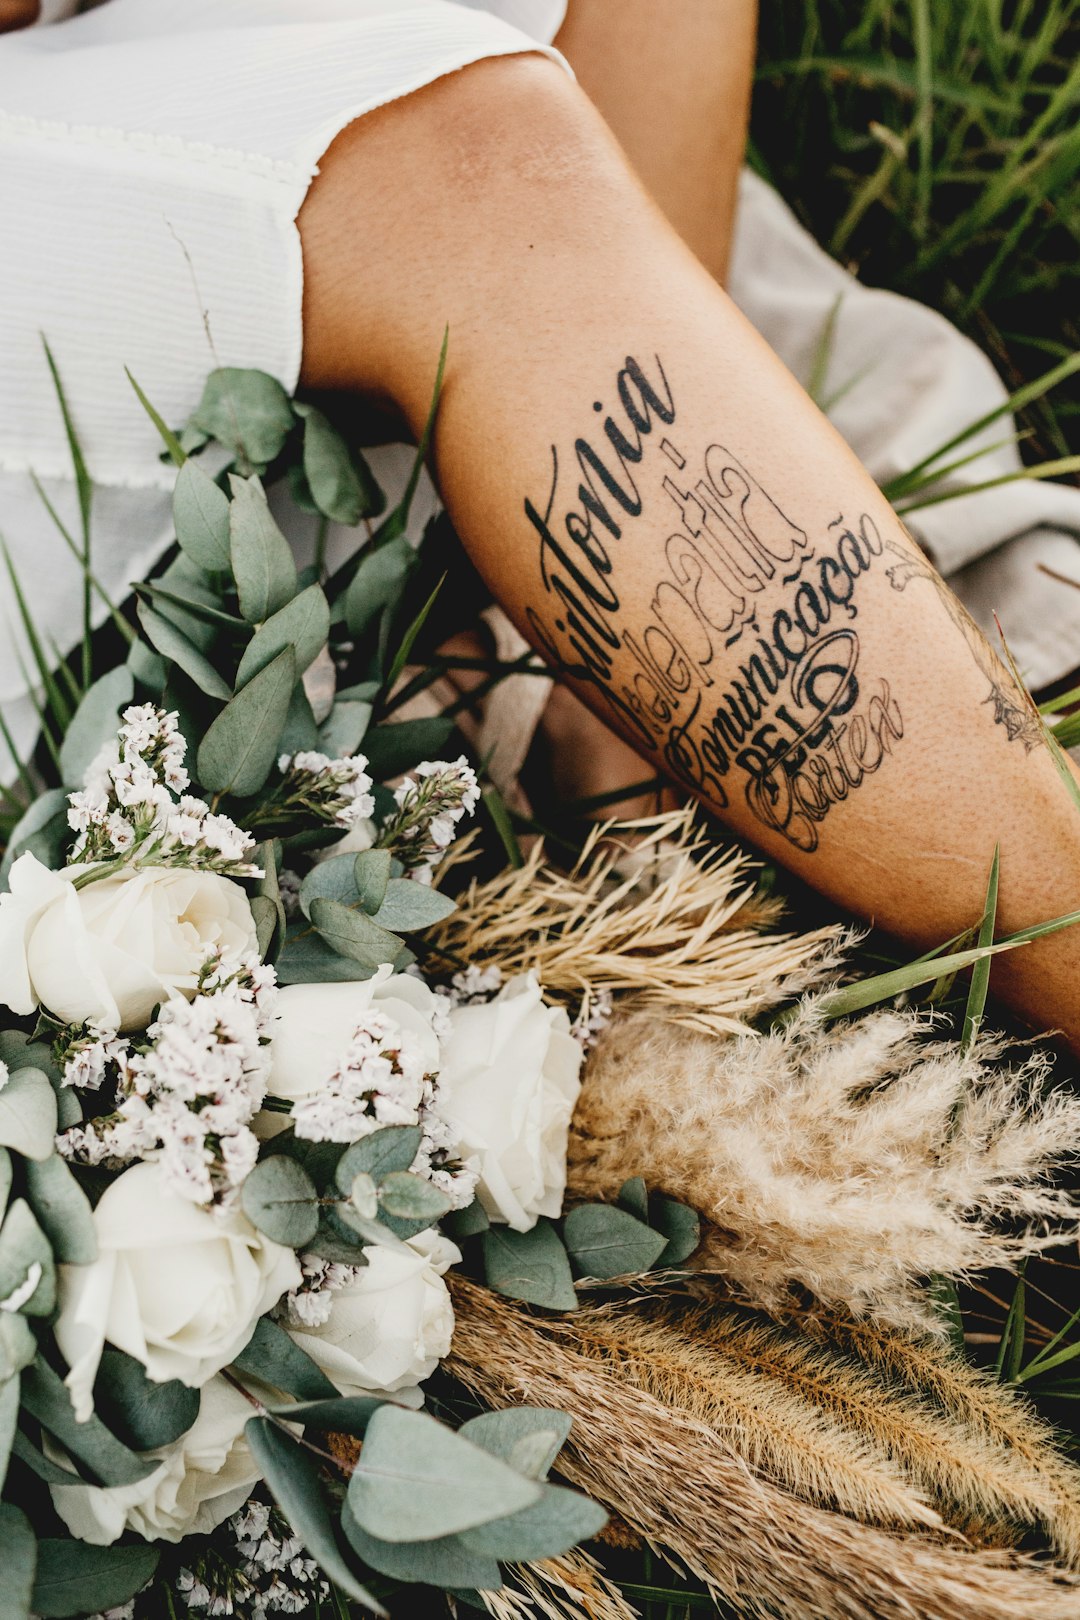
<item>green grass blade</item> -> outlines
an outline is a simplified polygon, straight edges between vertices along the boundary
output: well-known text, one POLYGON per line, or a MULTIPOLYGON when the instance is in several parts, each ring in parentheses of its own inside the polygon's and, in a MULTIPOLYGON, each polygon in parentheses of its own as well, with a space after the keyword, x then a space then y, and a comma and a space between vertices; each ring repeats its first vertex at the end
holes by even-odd
POLYGON ((49 708, 62 734, 66 729, 74 712, 54 676, 51 664, 47 660, 37 631, 26 601, 6 542, 0 539, 0 544, 22 622, 40 679, 45 692, 49 708))
POLYGON ((176 468, 182 467, 187 457, 177 437, 167 425, 152 404, 129 369, 125 367, 127 377, 143 408, 158 432, 176 468))
POLYGON ((81 557, 84 575, 83 588, 82 684, 84 688, 92 683, 92 598, 88 576, 91 564, 91 511, 93 488, 58 369, 47 340, 42 333, 42 342, 60 408, 72 461, 77 492, 83 543, 81 557))
MULTIPOLYGON (((973 965, 961 1036, 961 1048, 966 1051, 971 1047, 978 1033, 984 1013, 989 984, 991 961, 986 955, 973 965)), ((1000 869, 1000 848, 995 844, 983 913, 977 936, 977 946, 985 948, 993 943, 997 911, 1000 869)))
POLYGON ((1015 1382, 1021 1369, 1025 1340, 1026 1288, 1023 1263, 1021 1263, 995 1360, 995 1368, 1000 1379, 1007 1382, 1015 1382))
POLYGON ((806 391, 813 402, 822 408, 827 377, 834 344, 836 327, 843 299, 843 293, 838 293, 829 310, 814 348, 806 391))
MULTIPOLYGON (((0 734, 7 746, 28 802, 33 802, 38 796, 38 791, 31 778, 26 764, 22 759, 17 749, 1 707, 0 709, 0 734)), ((5 796, 10 797, 5 788, 5 796)))
POLYGON ((501 793, 493 786, 489 786, 482 792, 482 800, 503 846, 510 866, 519 870, 524 864, 524 858, 514 830, 510 813, 501 793))
POLYGON ((920 473, 906 473, 886 481, 881 487, 882 492, 891 503, 935 484, 955 472, 1011 444, 1016 444, 1030 436, 1019 431, 942 465, 920 473))
POLYGON ((1080 472, 1080 455, 1072 455, 1032 466, 1024 467, 1014 472, 964 487, 926 496, 896 507, 897 514, 901 516, 930 506, 965 497, 1014 482, 1046 479, 1080 472))
POLYGON ((406 664, 409 654, 441 591, 447 577, 445 573, 439 580, 426 601, 406 631, 393 660, 385 682, 385 690, 391 691, 406 664))
POLYGON ((84 568, 86 578, 103 603, 121 634, 131 643, 136 639, 136 634, 93 571, 86 567, 80 548, 60 517, 43 486, 35 473, 31 472, 30 476, 36 490, 54 524, 70 550, 84 568))

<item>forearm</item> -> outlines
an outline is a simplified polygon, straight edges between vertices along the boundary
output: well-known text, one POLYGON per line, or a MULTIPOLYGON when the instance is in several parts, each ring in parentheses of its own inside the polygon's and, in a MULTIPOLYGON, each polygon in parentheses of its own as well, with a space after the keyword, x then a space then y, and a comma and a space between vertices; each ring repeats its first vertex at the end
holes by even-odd
MULTIPOLYGON (((495 594, 534 643, 650 762, 700 796, 733 828, 851 910, 921 944, 939 942, 979 919, 995 844, 1001 847, 1000 930, 1010 930, 1080 906, 1080 822, 1011 680, 916 549, 864 470, 770 351, 639 194, 600 153, 587 186, 497 176, 513 195, 495 210, 499 228, 454 250, 453 294, 447 296, 447 261, 433 253, 430 285, 412 291, 416 325, 405 356, 386 354, 396 393, 415 425, 425 412, 434 349, 441 315, 450 316, 450 367, 436 435, 437 477, 455 523, 495 594)), ((998 984, 1037 1024, 1061 1024, 1080 1041, 1080 938, 1075 931, 1015 954, 999 971, 998 984)))

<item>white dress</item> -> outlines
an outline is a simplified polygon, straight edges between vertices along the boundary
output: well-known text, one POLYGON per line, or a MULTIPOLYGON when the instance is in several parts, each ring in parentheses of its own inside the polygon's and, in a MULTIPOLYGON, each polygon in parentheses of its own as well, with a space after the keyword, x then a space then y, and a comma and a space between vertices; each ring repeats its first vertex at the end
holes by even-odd
MULTIPOLYGON (((40 343, 45 333, 58 364, 93 478, 93 568, 114 599, 148 571, 169 542, 171 469, 124 373, 128 366, 168 424, 182 423, 197 402, 206 373, 216 364, 261 367, 294 389, 300 364, 302 265, 296 216, 325 147, 344 126, 366 112, 480 58, 551 47, 567 0, 111 0, 83 16, 0 37, 0 528, 44 638, 66 650, 81 625, 82 576, 33 487, 33 471, 70 527, 78 522, 66 437, 40 343)), ((747 174, 741 193, 730 286, 732 295, 798 377, 806 378, 823 327, 837 306, 828 386, 838 394, 833 419, 876 477, 902 471, 1005 396, 991 364, 941 317, 909 300, 864 287, 821 252, 770 188, 747 174)), ((1079 579, 1080 490, 1024 482, 926 509, 908 521, 988 630, 996 607, 1032 684, 1044 684, 1080 664, 1080 593, 1053 581, 1039 565, 1079 579)), ((21 750, 31 746, 37 728, 24 674, 28 660, 6 581, 0 601, 0 707, 21 750)), ((1009 445, 953 475, 953 485, 999 476, 1018 465, 1009 445)), ((390 493, 405 452, 376 454, 376 472, 390 493)), ((988 443, 1006 438, 1010 426, 998 420, 983 436, 988 443)))

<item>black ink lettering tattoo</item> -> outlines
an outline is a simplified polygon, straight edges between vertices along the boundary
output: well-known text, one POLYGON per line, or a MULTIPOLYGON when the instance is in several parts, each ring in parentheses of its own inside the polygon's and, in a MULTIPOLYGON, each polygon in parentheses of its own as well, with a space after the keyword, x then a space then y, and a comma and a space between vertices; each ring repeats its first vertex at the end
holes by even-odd
POLYGON ((972 617, 930 563, 920 556, 912 554, 891 540, 886 547, 899 559, 887 567, 886 572, 892 587, 902 592, 913 579, 925 580, 932 585, 945 609, 964 637, 978 667, 989 683, 990 691, 984 701, 992 705, 994 721, 1004 727, 1008 741, 1021 741, 1027 753, 1043 742, 1042 726, 1037 716, 1016 687, 1011 674, 996 655, 972 617))
POLYGON ((553 446, 549 489, 540 505, 526 498, 523 512, 536 534, 545 603, 526 614, 535 642, 548 659, 601 694, 621 728, 671 776, 723 809, 738 787, 758 822, 805 852, 816 849, 823 818, 880 768, 904 733, 903 716, 887 679, 861 668, 857 622, 859 581, 880 559, 885 545, 871 516, 836 517, 818 543, 789 518, 736 455, 719 443, 710 444, 696 467, 669 431, 677 421, 676 402, 659 357, 647 368, 629 356, 615 379, 620 411, 605 414, 600 436, 575 439, 570 480, 563 479, 557 449, 553 446), (646 491, 657 486, 669 503, 673 526, 660 551, 662 564, 644 620, 632 628, 623 624, 617 558, 624 533, 645 511, 646 491), (767 612, 762 605, 765 590, 783 603, 767 612))

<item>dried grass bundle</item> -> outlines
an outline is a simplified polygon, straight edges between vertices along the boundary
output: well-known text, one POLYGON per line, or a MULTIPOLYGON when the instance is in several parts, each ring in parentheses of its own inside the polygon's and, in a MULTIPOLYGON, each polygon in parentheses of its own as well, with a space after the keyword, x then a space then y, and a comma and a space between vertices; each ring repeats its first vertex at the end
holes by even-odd
POLYGON ((494 1405, 517 1401, 561 1405, 575 1421, 560 1460, 560 1472, 616 1511, 649 1540, 706 1582, 715 1595, 750 1615, 795 1620, 1052 1620, 1074 1620, 1080 1609, 1080 1585, 1069 1577, 1005 1554, 967 1550, 914 1533, 894 1534, 810 1505, 751 1472, 712 1429, 691 1413, 670 1407, 622 1375, 617 1358, 595 1359, 574 1318, 541 1323, 458 1273, 450 1274, 458 1322, 447 1367, 475 1394, 494 1405))
POLYGON ((508 869, 486 883, 472 882, 455 914, 429 932, 424 941, 436 962, 494 961, 507 975, 534 969, 548 993, 590 997, 600 991, 620 992, 658 1017, 718 1035, 743 1030, 747 1019, 821 981, 838 966, 846 934, 840 929, 824 929, 799 936, 760 932, 778 922, 779 903, 754 895, 754 862, 740 850, 717 848, 689 809, 592 831, 573 870, 566 874, 546 864, 542 847, 535 846, 521 869, 508 869))
MULTIPOLYGON (((1025 1432, 1023 1450, 1000 1428, 993 1434, 962 1411, 944 1408, 917 1383, 899 1384, 890 1368, 846 1354, 822 1334, 818 1342, 737 1311, 699 1306, 688 1309, 669 1303, 662 1307, 662 1320, 697 1343, 701 1353, 730 1358, 747 1373, 774 1382, 858 1431, 875 1451, 891 1459, 955 1527, 978 1541, 1009 1546, 1022 1526, 1041 1525, 1066 1554, 1069 1536, 1061 1534, 1062 1507, 1080 1512, 1080 1473, 1061 1456, 1049 1430, 1031 1416, 1026 1402, 996 1388, 996 1407, 1009 1417, 1009 1429, 1025 1432)), ((955 1356, 938 1338, 923 1342, 924 1360, 934 1368, 935 1381, 955 1381, 955 1356)))
POLYGON ((617 1307, 580 1312, 570 1331, 574 1345, 599 1366, 614 1365, 619 1381, 646 1391, 667 1406, 697 1418, 720 1436, 752 1469, 807 1500, 838 1509, 868 1523, 940 1528, 943 1520, 888 1456, 857 1432, 836 1422, 828 1412, 782 1382, 741 1367, 735 1357, 717 1353, 682 1328, 679 1318, 657 1319, 641 1311, 617 1307))
POLYGON ((1080 1148, 1080 1098, 1046 1090, 1047 1062, 1038 1057, 1012 1068, 995 1064, 1002 1045, 986 1036, 965 1054, 956 1043, 927 1040, 927 1020, 912 1012, 883 1011, 852 1023, 825 1023, 808 1001, 782 1029, 721 1040, 638 1016, 618 1018, 590 1057, 570 1145, 570 1188, 578 1196, 611 1196, 627 1176, 644 1173, 653 1185, 697 1208, 709 1221, 699 1263, 723 1273, 748 1302, 779 1314, 792 1304, 794 1289, 807 1289, 826 1305, 916 1331, 937 1328, 919 1281, 932 1272, 954 1278, 1015 1262, 1080 1232, 1080 1205, 1047 1179, 1056 1167, 1076 1159, 1080 1148))
POLYGON ((494 1620, 533 1620, 536 1616, 548 1620, 638 1620, 638 1612, 627 1601, 617 1586, 605 1576, 596 1561, 579 1548, 561 1557, 534 1563, 508 1566, 512 1583, 497 1592, 479 1594, 494 1620))
POLYGON ((1080 1569, 1080 1470, 1060 1452, 1053 1432, 1026 1399, 962 1358, 948 1352, 937 1339, 892 1330, 877 1323, 811 1318, 807 1325, 810 1331, 849 1348, 865 1365, 895 1380, 899 1385, 935 1401, 940 1409, 986 1440, 1007 1449, 1011 1457, 1039 1480, 1042 1492, 1052 1500, 1043 1518, 1056 1548, 1070 1565, 1080 1569))

